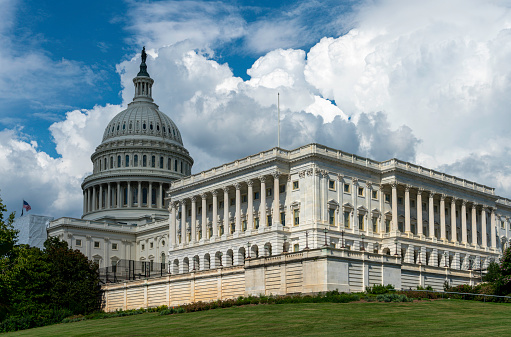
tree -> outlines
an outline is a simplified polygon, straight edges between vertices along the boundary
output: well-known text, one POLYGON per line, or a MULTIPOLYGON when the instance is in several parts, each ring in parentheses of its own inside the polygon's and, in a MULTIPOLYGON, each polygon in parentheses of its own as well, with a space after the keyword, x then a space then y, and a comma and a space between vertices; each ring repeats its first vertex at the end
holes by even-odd
POLYGON ((17 237, 18 231, 14 230, 12 224, 14 220, 15 214, 14 212, 9 215, 6 223, 4 220, 4 213, 8 211, 6 207, 3 203, 3 201, 0 196, 0 258, 11 252, 13 248, 17 241, 17 237))

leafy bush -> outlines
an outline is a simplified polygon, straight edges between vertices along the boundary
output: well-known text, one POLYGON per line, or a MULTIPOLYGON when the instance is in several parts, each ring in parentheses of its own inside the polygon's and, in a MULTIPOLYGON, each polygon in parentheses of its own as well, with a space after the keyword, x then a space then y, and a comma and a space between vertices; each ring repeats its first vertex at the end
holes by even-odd
POLYGON ((0 323, 0 332, 5 332, 21 330, 53 324, 60 323, 65 317, 69 316, 73 313, 67 309, 54 309, 52 310, 40 310, 36 312, 28 312, 22 315, 12 315, 7 318, 0 323))
POLYGON ((371 294, 377 295, 380 294, 384 294, 394 290, 395 289, 393 285, 389 284, 385 286, 383 285, 374 284, 372 287, 370 286, 366 288, 366 293, 371 294))
POLYGON ((410 302, 414 300, 408 298, 407 296, 403 294, 398 294, 392 293, 390 294, 383 294, 379 295, 376 297, 377 301, 382 302, 410 302))

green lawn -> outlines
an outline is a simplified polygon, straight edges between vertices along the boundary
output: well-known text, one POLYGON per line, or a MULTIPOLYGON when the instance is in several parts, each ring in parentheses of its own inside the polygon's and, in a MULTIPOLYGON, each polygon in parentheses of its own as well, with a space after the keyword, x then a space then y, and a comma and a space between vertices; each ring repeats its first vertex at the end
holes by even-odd
POLYGON ((310 304, 262 305, 210 310, 202 312, 163 316, 153 313, 99 320, 91 320, 50 326, 17 332, 7 335, 32 336, 139 336, 143 335, 166 336, 170 335, 181 336, 316 336, 320 335, 345 336, 449 336, 509 336, 511 327, 511 304, 484 303, 473 301, 449 300, 437 300, 412 303, 358 303, 338 304, 332 303, 310 304))

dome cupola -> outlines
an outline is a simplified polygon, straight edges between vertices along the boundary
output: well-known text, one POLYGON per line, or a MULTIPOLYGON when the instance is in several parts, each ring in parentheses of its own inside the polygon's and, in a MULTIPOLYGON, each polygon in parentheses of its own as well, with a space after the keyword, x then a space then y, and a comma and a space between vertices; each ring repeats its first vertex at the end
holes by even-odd
POLYGON ((141 54, 140 71, 133 80, 135 91, 133 101, 110 121, 104 132, 102 142, 91 157, 93 164, 93 173, 84 180, 82 187, 84 194, 84 213, 83 218, 93 220, 108 219, 112 221, 128 223, 138 223, 148 217, 168 217, 168 212, 165 207, 164 191, 169 188, 171 181, 190 175, 193 160, 185 148, 178 128, 171 118, 159 110, 152 97, 152 87, 154 83, 147 70, 145 46, 141 54))

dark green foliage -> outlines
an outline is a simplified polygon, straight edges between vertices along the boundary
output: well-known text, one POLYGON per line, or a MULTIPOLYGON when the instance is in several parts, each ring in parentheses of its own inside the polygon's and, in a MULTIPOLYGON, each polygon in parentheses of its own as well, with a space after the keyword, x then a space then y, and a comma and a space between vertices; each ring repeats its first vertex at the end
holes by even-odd
POLYGON ((10 244, 2 246, 10 248, 0 254, 0 332, 18 330, 61 322, 63 318, 72 315, 82 315, 92 313, 100 308, 101 292, 99 281, 98 267, 78 251, 69 249, 67 243, 60 241, 56 238, 49 238, 44 244, 45 250, 25 245, 16 245, 17 234, 10 225, 14 216, 12 214, 7 224, 3 222, 3 213, 5 209, 0 198, 0 240, 10 244))
POLYGON ((397 294, 394 293, 390 294, 381 294, 376 297, 377 301, 382 302, 410 302, 414 300, 412 299, 407 297, 406 295, 402 294, 397 294))
POLYGON ((483 277, 483 281, 488 282, 494 282, 498 280, 500 276, 500 267, 498 263, 492 261, 488 266, 487 270, 487 274, 483 277))
POLYGON ((385 286, 377 284, 375 284, 372 286, 366 287, 366 293, 376 295, 381 294, 385 294, 395 289, 393 285, 389 284, 385 286))
POLYGON ((0 197, 0 258, 1 258, 9 254, 12 250, 17 241, 17 237, 18 231, 14 230, 12 224, 14 220, 15 214, 14 212, 9 215, 6 223, 4 220, 4 213, 7 212, 7 208, 3 203, 0 197))

